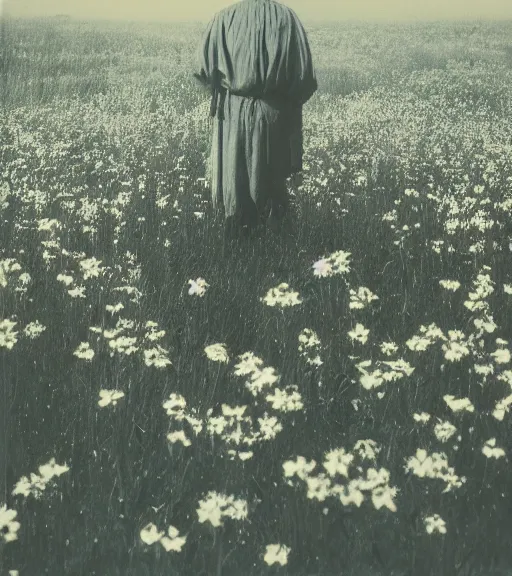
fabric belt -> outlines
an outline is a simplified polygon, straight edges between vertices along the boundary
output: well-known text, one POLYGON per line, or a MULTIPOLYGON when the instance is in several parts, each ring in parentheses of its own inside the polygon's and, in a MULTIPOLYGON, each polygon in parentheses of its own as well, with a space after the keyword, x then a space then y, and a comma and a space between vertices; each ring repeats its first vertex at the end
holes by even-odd
POLYGON ((212 118, 217 116, 218 120, 224 120, 224 107, 227 90, 225 88, 216 86, 213 89, 210 110, 210 115, 212 118))

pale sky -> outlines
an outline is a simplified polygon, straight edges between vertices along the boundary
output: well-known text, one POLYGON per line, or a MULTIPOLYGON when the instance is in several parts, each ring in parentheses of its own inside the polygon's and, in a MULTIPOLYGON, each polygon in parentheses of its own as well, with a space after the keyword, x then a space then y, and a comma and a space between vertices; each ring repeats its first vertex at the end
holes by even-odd
MULTIPOLYGON (((317 20, 412 20, 419 19, 432 20, 455 19, 512 19, 512 0, 285 0, 283 3, 295 10, 301 19, 312 21, 317 20)), ((14 17, 33 17, 63 14, 82 19, 109 19, 157 21, 167 20, 195 20, 208 21, 217 10, 234 3, 234 0, 0 0, 0 7, 4 14, 14 17)))

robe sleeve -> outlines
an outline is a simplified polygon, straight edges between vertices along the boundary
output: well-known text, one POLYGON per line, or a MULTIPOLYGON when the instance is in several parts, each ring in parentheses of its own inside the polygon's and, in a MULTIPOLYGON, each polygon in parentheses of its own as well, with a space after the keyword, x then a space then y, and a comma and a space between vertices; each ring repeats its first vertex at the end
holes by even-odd
POLYGON ((202 41, 199 46, 196 53, 196 69, 193 74, 194 78, 205 88, 212 88, 212 81, 215 70, 216 60, 216 30, 218 26, 218 19, 216 15, 209 23, 203 35, 202 41))
POLYGON ((299 105, 303 105, 311 98, 318 88, 309 42, 303 26, 297 16, 292 12, 291 26, 292 25, 288 57, 287 73, 289 82, 289 88, 288 95, 291 101, 299 105))

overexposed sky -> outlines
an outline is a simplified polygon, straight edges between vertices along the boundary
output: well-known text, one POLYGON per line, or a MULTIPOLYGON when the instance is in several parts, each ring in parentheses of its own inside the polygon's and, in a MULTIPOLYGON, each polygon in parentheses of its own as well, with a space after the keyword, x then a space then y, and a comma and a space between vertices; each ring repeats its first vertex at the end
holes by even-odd
MULTIPOLYGON (((512 19, 512 0, 285 0, 283 3, 294 9, 303 20, 409 20, 422 19, 431 20, 454 19, 512 19)), ((162 20, 196 20, 207 21, 218 10, 235 2, 231 0, 0 0, 0 7, 4 14, 14 17, 27 17, 50 16, 63 14, 82 19, 110 19, 155 21, 162 20)))

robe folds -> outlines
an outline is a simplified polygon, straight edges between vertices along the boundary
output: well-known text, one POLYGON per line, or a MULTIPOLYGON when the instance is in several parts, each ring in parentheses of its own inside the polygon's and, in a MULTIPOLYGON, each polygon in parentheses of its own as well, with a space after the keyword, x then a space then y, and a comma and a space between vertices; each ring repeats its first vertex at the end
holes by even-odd
POLYGON ((210 163, 213 208, 224 208, 226 217, 239 215, 249 209, 265 210, 272 201, 276 190, 282 189, 287 177, 302 170, 302 107, 317 90, 317 82, 306 32, 294 11, 274 0, 241 0, 216 14, 208 25, 198 52, 198 68, 193 75, 211 91, 212 99, 210 113, 214 118, 210 163))

